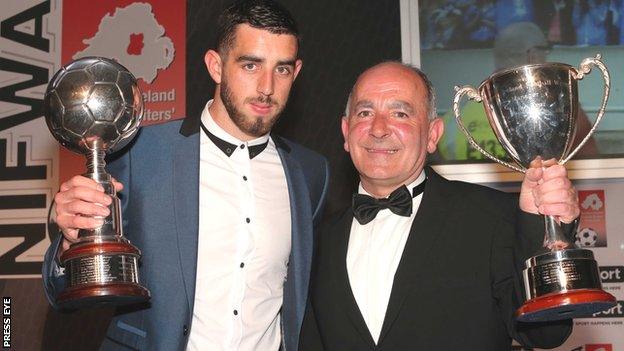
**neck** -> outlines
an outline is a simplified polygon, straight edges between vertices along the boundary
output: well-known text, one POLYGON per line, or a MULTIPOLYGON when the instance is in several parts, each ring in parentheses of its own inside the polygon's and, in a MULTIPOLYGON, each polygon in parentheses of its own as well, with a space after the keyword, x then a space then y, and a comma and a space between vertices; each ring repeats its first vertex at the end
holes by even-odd
POLYGON ((372 196, 378 199, 385 198, 389 196, 393 191, 402 186, 410 184, 416 180, 423 172, 425 171, 421 169, 420 171, 416 172, 408 178, 402 181, 380 181, 376 179, 369 179, 365 177, 361 176, 360 178, 361 184, 364 190, 372 196))
POLYGON ((233 122, 228 113, 221 99, 219 86, 217 86, 214 97, 213 102, 208 109, 212 117, 216 124, 226 132, 232 136, 242 141, 247 141, 252 140, 258 138, 255 136, 246 134, 233 122))

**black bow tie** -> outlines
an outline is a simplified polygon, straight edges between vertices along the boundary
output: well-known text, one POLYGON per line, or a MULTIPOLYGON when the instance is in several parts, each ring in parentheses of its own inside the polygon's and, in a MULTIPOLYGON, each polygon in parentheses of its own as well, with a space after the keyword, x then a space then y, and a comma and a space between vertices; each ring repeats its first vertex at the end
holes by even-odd
POLYGON ((365 225, 373 220, 381 209, 388 209, 398 215, 408 217, 412 214, 412 198, 420 194, 424 191, 426 180, 414 188, 411 195, 405 184, 393 191, 387 198, 377 199, 368 195, 360 194, 354 194, 352 201, 353 213, 355 218, 361 225, 365 225))
MULTIPOLYGON (((229 157, 231 156, 237 147, 237 145, 230 143, 219 138, 213 134, 209 132, 202 122, 200 125, 202 129, 206 134, 211 141, 223 152, 229 157)), ((249 158, 252 159, 259 154, 266 148, 268 144, 268 139, 266 143, 255 145, 248 146, 249 158)), ((244 148, 243 143, 239 147, 244 148)))

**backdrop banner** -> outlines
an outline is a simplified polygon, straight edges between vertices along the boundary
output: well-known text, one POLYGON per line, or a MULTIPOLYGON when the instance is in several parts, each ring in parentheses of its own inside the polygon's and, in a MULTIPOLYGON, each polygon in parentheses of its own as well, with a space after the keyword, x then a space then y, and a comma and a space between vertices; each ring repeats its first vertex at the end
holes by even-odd
POLYGON ((86 12, 84 0, 60 1, 3 1, 0 17, 1 25, 0 48, 0 278, 39 278, 43 256, 50 242, 46 229, 48 211, 60 182, 84 171, 84 158, 60 148, 49 132, 43 117, 43 98, 48 81, 61 66, 72 60, 86 56, 102 56, 114 59, 129 69, 139 80, 145 103, 144 125, 160 123, 185 117, 186 112, 185 99, 186 1, 170 1, 164 0, 145 2, 124 1, 106 2, 90 2, 86 12))

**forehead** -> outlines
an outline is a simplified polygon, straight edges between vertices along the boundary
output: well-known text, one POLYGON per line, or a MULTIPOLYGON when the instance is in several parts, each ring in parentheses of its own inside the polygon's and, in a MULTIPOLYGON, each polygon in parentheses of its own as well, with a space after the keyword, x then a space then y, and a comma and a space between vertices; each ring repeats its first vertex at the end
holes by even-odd
POLYGON ((358 80, 354 89, 353 97, 355 101, 364 100, 377 100, 400 99, 411 103, 418 104, 425 102, 426 98, 426 91, 423 81, 414 73, 406 68, 398 67, 381 67, 364 73, 358 80))
POLYGON ((264 29, 255 28, 245 24, 240 24, 235 27, 232 46, 229 51, 239 51, 255 53, 275 54, 283 56, 296 57, 298 48, 296 36, 290 34, 276 34, 264 29))

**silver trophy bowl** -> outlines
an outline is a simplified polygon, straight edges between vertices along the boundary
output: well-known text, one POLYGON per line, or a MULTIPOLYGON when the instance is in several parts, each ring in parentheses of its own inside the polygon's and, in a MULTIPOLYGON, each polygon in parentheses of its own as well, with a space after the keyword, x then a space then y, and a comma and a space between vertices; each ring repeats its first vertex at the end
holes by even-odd
POLYGON ((79 229, 78 241, 61 255, 60 260, 65 269, 68 285, 58 298, 57 303, 66 308, 79 308, 105 304, 120 305, 146 301, 150 295, 149 291, 140 285, 138 271, 140 251, 123 236, 120 201, 117 197, 112 178, 105 170, 105 154, 123 148, 136 136, 143 113, 143 100, 136 79, 125 67, 110 59, 99 57, 85 57, 67 64, 56 73, 48 84, 44 100, 44 115, 49 129, 58 142, 71 151, 84 155, 87 159, 87 172, 83 175, 94 180, 103 186, 105 192, 114 199, 109 207, 110 215, 105 218, 102 226, 91 230, 79 229))
MULTIPOLYGON (((532 161, 539 157, 544 160, 555 159, 563 165, 578 152, 592 135, 603 117, 610 89, 610 77, 607 68, 598 56, 584 60, 578 69, 566 64, 558 63, 531 64, 495 72, 476 89, 470 86, 457 87, 453 107, 458 126, 473 147, 492 160, 524 174, 532 161), (572 143, 576 135, 578 108, 578 81, 591 71, 591 67, 598 67, 602 73, 605 85, 602 103, 593 126, 576 148, 572 150, 572 143), (484 149, 476 142, 462 122, 459 105, 464 94, 470 99, 483 103, 489 123, 502 146, 515 163, 509 163, 499 159, 484 149)), ((534 322, 584 317, 609 308, 615 304, 615 298, 602 290, 597 264, 591 251, 575 248, 572 239, 552 216, 545 216, 545 235, 542 252, 526 260, 523 273, 526 302, 517 312, 517 320, 525 322, 534 322)))

